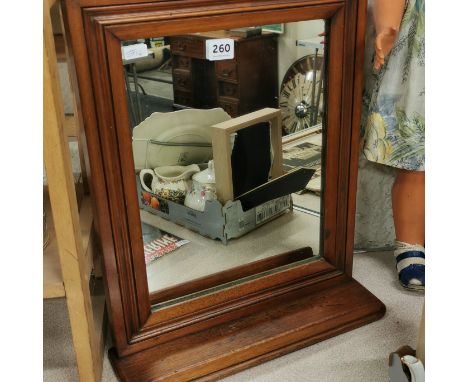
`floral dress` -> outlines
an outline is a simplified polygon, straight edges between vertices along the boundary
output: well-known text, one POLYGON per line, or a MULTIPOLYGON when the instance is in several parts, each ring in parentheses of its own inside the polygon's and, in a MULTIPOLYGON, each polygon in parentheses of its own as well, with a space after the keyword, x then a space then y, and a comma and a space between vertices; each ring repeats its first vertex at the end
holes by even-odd
POLYGON ((364 156, 371 161, 402 169, 416 171, 424 171, 425 165, 425 78, 424 74, 425 60, 425 0, 408 0, 406 6, 397 39, 383 66, 378 72, 373 67, 375 32, 372 13, 372 0, 369 5, 366 45, 365 70, 366 75, 363 102, 361 130, 364 136, 364 156))

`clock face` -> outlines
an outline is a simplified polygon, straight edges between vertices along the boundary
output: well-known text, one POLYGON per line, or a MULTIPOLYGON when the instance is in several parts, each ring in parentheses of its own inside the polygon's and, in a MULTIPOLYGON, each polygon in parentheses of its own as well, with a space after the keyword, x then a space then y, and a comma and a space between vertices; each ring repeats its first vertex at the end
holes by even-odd
POLYGON ((318 95, 318 89, 313 90, 315 80, 316 86, 319 81, 319 75, 317 72, 321 69, 318 61, 316 65, 316 74, 314 79, 314 55, 309 55, 303 57, 292 64, 286 73, 282 81, 279 104, 282 115, 282 125, 284 133, 288 134, 302 130, 311 127, 313 123, 313 118, 312 114, 316 107, 316 102, 318 95))

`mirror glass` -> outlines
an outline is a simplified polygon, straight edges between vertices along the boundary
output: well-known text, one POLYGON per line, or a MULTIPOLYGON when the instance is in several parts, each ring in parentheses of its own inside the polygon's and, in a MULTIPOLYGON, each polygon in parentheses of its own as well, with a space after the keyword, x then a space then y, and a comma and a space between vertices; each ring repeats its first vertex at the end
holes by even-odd
POLYGON ((256 277, 321 258, 321 191, 323 182, 322 165, 325 148, 326 79, 325 40, 326 20, 312 20, 291 23, 256 26, 170 36, 152 36, 138 40, 126 41, 122 44, 122 68, 126 87, 129 131, 131 135, 141 222, 141 237, 143 241, 148 283, 153 309, 256 277))

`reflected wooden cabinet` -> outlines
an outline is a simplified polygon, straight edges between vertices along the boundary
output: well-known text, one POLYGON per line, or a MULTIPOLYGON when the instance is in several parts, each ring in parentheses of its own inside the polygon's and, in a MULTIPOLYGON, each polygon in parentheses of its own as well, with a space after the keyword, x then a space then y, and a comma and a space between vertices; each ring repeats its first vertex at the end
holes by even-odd
POLYGON ((172 68, 175 107, 213 108, 218 106, 223 108, 230 116, 234 117, 266 107, 278 107, 278 64, 277 36, 271 33, 250 37, 238 37, 224 31, 170 37, 170 43, 173 63, 172 68), (229 38, 234 40, 234 59, 218 61, 210 61, 206 58, 205 41, 214 38, 229 38))
MULTIPOLYGON (((103 255, 107 306, 113 342, 109 355, 118 377, 124 381, 161 381, 214 380, 371 322, 383 316, 386 307, 352 277, 355 206, 359 137, 360 108, 366 1, 352 1, 310 0, 293 1, 279 0, 229 1, 212 0, 160 1, 145 2, 140 0, 63 0, 81 99, 89 158, 96 227, 103 255), (132 148, 132 138, 121 50, 123 42, 159 36, 172 38, 174 103, 187 106, 194 105, 198 79, 191 75, 194 66, 204 61, 202 56, 203 38, 191 39, 193 34, 251 26, 286 23, 286 32, 293 23, 325 19, 326 49, 325 111, 321 126, 323 132, 321 206, 317 225, 320 236, 319 256, 312 256, 311 247, 285 248, 286 236, 273 236, 269 243, 277 251, 268 258, 256 258, 256 247, 248 254, 233 253, 231 258, 242 256, 251 260, 238 266, 162 290, 157 305, 151 298, 142 240, 141 217, 132 148), (200 285, 211 286, 199 291, 200 285)), ((234 61, 218 61, 204 70, 211 81, 203 103, 214 102, 232 115, 244 115, 249 108, 258 109, 276 100, 281 73, 276 59, 240 53, 234 61), (254 78, 270 83, 268 92, 260 95, 254 78), (260 62, 268 58, 268 69, 252 68, 249 60, 260 62), (243 93, 246 85, 252 87, 252 99, 243 93), (277 76, 277 81, 269 81, 270 76, 277 76), (251 72, 245 80, 243 71, 251 72)), ((289 53, 279 53, 279 37, 263 37, 257 40, 269 48, 265 49, 283 60, 289 53)), ((225 254, 236 245, 229 245, 218 250, 225 254)), ((312 234, 312 226, 302 225, 302 231, 312 234)), ((176 267, 166 277, 177 277, 176 267)), ((198 268, 209 268, 209 263, 201 263, 198 268)), ((298 110, 305 113, 306 107, 302 103, 298 110)), ((293 213, 283 223, 295 218, 293 213)))

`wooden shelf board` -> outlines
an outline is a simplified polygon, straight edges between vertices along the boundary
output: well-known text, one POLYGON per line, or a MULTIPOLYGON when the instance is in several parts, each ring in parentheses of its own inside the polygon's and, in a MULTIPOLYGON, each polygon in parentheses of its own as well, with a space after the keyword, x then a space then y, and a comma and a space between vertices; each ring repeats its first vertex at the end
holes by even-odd
MULTIPOLYGON (((50 298, 65 297, 65 292, 61 270, 58 248, 56 240, 51 208, 47 190, 44 190, 44 206, 46 211, 48 231, 50 236, 49 243, 43 252, 43 298, 50 298)), ((88 264, 87 275, 88 280, 92 268, 93 256, 94 252, 90 240, 91 236, 93 221, 91 200, 88 196, 84 196, 81 203, 80 214, 80 224, 84 250, 87 257, 86 263, 88 264)))
POLYGON ((239 371, 361 326, 381 318, 385 312, 385 306, 374 296, 355 280, 350 279, 337 285, 328 285, 320 291, 307 294, 300 298, 294 296, 296 292, 292 292, 289 298, 284 296, 274 304, 264 310, 193 334, 184 336, 140 352, 119 358, 115 348, 110 349, 109 358, 120 381, 124 382, 177 381, 215 381, 239 371))

